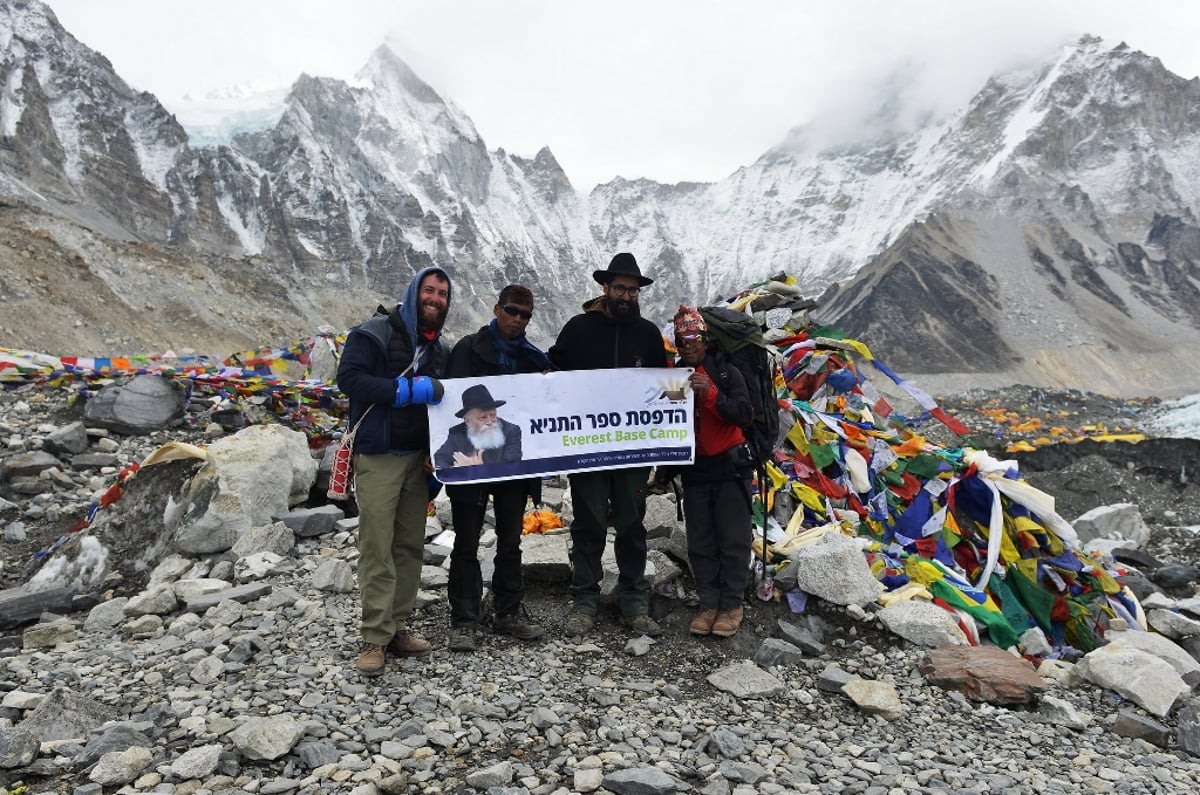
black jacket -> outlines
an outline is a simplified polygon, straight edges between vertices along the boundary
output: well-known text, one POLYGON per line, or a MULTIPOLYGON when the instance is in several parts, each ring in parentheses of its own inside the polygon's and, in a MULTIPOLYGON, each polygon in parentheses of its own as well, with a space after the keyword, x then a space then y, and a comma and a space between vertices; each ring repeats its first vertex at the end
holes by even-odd
POLYGON ((583 304, 584 312, 573 317, 565 324, 548 353, 554 366, 561 370, 583 370, 634 367, 667 367, 667 357, 661 333, 651 321, 640 317, 622 321, 607 313, 606 298, 602 296, 583 304))
MULTIPOLYGON (((702 455, 697 452, 693 465, 659 466, 655 479, 664 482, 676 475, 681 475, 684 484, 732 480, 747 480, 752 476, 753 462, 748 445, 743 441, 716 455, 702 455)), ((721 353, 710 348, 701 365, 713 382, 716 390, 715 408, 719 416, 727 422, 744 429, 752 421, 753 413, 748 390, 741 373, 721 353)), ((700 422, 700 407, 697 405, 695 418, 697 435, 706 433, 700 422)))
POLYGON ((519 363, 518 369, 514 371, 503 369, 499 363, 495 347, 489 332, 489 326, 485 325, 477 331, 462 338, 455 344, 450 354, 446 377, 451 378, 504 375, 508 374, 541 372, 541 368, 537 367, 533 362, 523 359, 519 363))

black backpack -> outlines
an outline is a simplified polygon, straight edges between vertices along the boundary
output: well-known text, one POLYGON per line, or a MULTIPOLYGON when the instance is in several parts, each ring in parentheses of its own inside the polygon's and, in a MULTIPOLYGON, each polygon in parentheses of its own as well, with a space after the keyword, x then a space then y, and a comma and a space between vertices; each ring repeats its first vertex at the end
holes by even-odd
POLYGON ((745 380, 753 409, 753 419, 751 425, 743 429, 756 466, 771 459, 780 428, 779 411, 774 384, 775 362, 768 352, 761 328, 749 315, 723 307, 703 307, 698 310, 708 326, 710 339, 722 354, 727 363, 737 368, 745 380))

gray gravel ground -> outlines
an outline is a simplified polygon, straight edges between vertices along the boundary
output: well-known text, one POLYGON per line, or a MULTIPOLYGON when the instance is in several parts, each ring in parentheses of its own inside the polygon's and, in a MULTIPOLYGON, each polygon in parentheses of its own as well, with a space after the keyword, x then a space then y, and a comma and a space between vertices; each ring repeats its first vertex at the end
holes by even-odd
MULTIPOLYGON (((1169 739, 1165 748, 1115 734, 1112 726, 1121 709, 1146 717, 1137 707, 1095 686, 1052 684, 1046 693, 1079 711, 1081 728, 1044 723, 1035 709, 978 704, 927 683, 916 668, 925 652, 844 609, 812 600, 807 617, 791 615, 783 604, 749 601, 745 628, 734 639, 692 638, 685 629, 691 613, 686 596, 656 595, 653 608, 668 630, 642 657, 625 652, 629 636, 606 614, 585 644, 570 643, 561 636, 567 598, 563 583, 530 583, 528 608, 549 630, 547 642, 530 644, 487 634, 480 652, 464 656, 445 649, 448 612, 443 593, 433 592, 415 627, 435 644, 428 657, 390 662, 384 676, 364 681, 354 670, 357 597, 315 590, 310 576, 322 559, 354 559, 353 534, 344 532, 299 544, 292 573, 272 577, 273 594, 243 606, 228 603, 203 615, 177 613, 142 637, 74 615, 76 640, 49 650, 28 651, 12 645, 0 652, 0 690, 44 695, 64 686, 108 708, 119 721, 88 739, 133 732, 152 758, 121 792, 483 793, 655 792, 763 793, 1177 793, 1197 790, 1200 764, 1169 739), (751 658, 764 639, 779 636, 779 619, 802 622, 824 632, 825 650, 796 663, 767 670, 781 685, 779 694, 735 696, 712 685, 710 674, 751 658), (826 666, 895 685, 904 706, 901 716, 890 721, 863 713, 842 694, 823 691, 816 684, 826 666), (253 758, 230 731, 250 717, 290 717, 304 732, 292 750, 271 761, 253 758), (185 752, 215 746, 217 762, 199 775, 181 760, 185 752)), ((1138 502, 1153 528, 1150 552, 1161 558, 1200 564, 1198 487, 1159 476, 1154 463, 1087 451, 1027 478, 1060 498, 1060 512, 1072 519, 1095 499, 1138 502)), ((79 741, 43 751, 29 766, 0 770, 0 783, 10 791, 96 793, 79 741)), ((27 539, 0 545, 6 579, 62 532, 87 500, 69 495, 26 521, 27 539)), ((0 424, 27 429, 64 420, 71 412, 55 395, 33 402, 29 391, 0 393, 0 424), (33 407, 32 416, 12 413, 18 399, 33 407)), ((25 706, 0 708, 0 733, 29 714, 25 706)), ((122 454, 137 458, 162 440, 123 440, 122 454)), ((1161 721, 1172 734, 1176 718, 1161 721)))

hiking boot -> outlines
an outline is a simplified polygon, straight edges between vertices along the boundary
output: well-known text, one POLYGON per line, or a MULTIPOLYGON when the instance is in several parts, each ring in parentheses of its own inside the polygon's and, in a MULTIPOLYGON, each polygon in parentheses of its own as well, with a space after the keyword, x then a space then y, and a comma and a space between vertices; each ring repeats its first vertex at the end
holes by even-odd
POLYGON ((727 610, 720 610, 712 627, 711 634, 722 637, 730 637, 737 633, 743 620, 743 607, 740 606, 735 608, 727 610))
POLYGON ((406 630, 399 630, 387 645, 387 650, 397 656, 415 656, 427 653, 431 647, 430 643, 417 634, 406 630))
POLYGON ((714 608, 701 609, 692 620, 689 626, 690 632, 695 635, 708 635, 712 632, 713 626, 718 614, 718 610, 714 608))
POLYGON ((451 651, 462 652, 472 652, 476 650, 475 627, 470 625, 458 625, 452 627, 449 634, 448 647, 451 651))
POLYGON ((579 612, 572 612, 568 617, 564 627, 564 634, 570 638, 581 638, 585 635, 593 628, 595 620, 593 616, 579 612))
POLYGON ((493 623, 493 630, 498 634, 509 635, 521 640, 535 640, 544 636, 545 632, 544 628, 532 622, 523 605, 516 612, 502 616, 497 616, 493 623))
POLYGON ((357 669, 361 675, 372 677, 382 674, 384 670, 386 659, 384 645, 362 642, 357 659, 357 669))
POLYGON ((622 622, 625 626, 631 629, 638 634, 650 637, 657 637, 663 635, 663 629, 647 614, 640 614, 635 616, 623 617, 622 622))

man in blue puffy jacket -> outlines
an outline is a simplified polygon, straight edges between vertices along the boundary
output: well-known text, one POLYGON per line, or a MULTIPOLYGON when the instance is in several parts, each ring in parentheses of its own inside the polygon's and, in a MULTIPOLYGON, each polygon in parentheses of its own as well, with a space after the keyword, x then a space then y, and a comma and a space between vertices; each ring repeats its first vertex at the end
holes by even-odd
POLYGON ((419 585, 424 545, 430 464, 427 406, 440 402, 449 350, 440 336, 451 301, 451 283, 444 269, 429 266, 415 274, 400 303, 390 310, 380 305, 373 317, 349 331, 337 372, 338 388, 349 397, 349 426, 362 421, 354 439, 354 467, 359 516, 358 538, 359 550, 358 575, 361 603, 361 644, 356 666, 363 676, 383 674, 387 655, 409 656, 427 653, 431 644, 407 627, 419 585))

